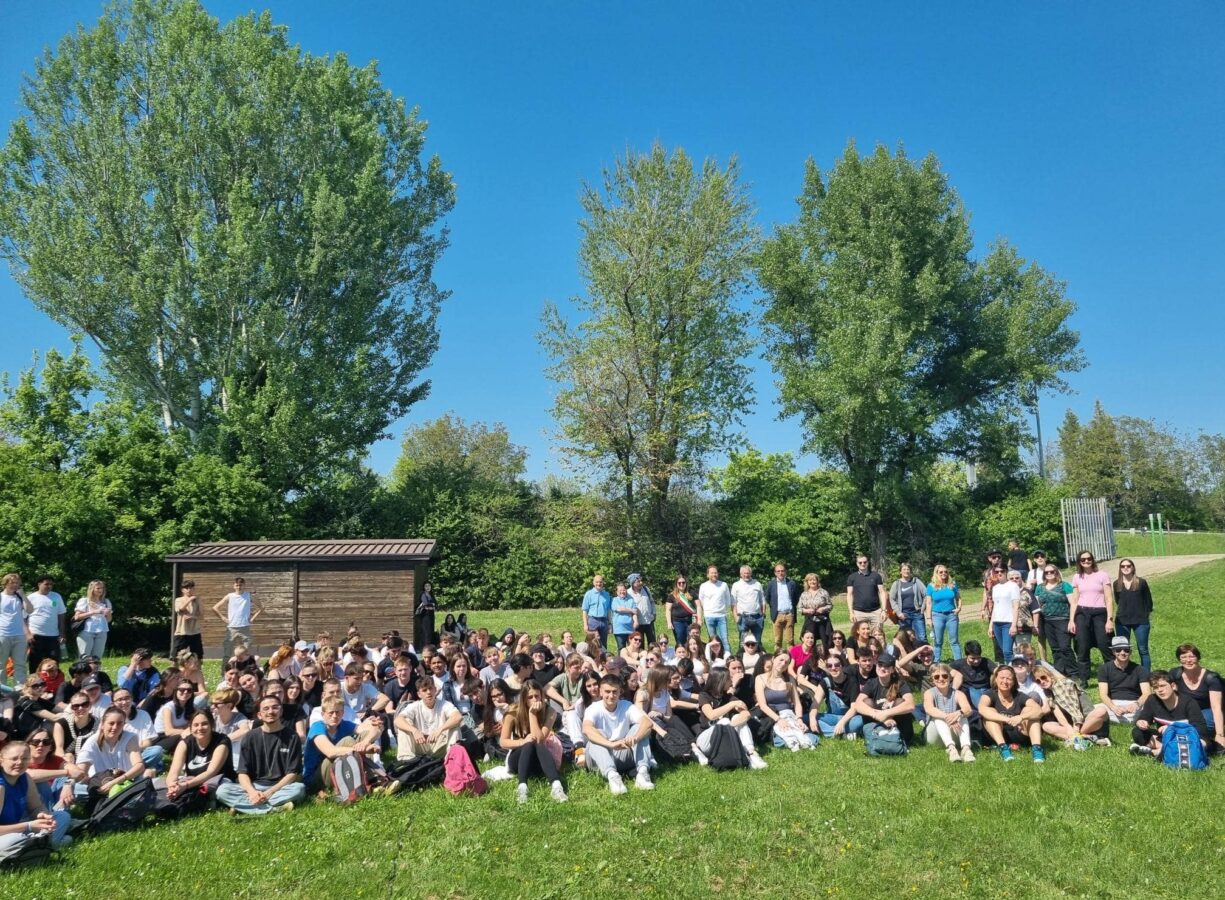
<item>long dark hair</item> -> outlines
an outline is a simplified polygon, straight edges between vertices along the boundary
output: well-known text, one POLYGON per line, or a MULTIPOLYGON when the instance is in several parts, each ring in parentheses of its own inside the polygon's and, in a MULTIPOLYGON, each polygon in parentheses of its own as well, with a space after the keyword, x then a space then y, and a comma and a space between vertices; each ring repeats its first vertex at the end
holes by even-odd
POLYGON ((708 675, 705 686, 705 692, 717 701, 730 692, 730 675, 725 668, 714 668, 708 675))

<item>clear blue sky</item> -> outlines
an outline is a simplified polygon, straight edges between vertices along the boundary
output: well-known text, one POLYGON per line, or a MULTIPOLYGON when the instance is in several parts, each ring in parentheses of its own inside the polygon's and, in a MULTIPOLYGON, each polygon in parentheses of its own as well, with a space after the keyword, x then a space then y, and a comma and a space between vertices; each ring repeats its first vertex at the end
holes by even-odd
MULTIPOLYGON (((549 437, 551 392, 535 337, 545 299, 563 301, 581 290, 576 264, 578 188, 628 147, 683 146, 693 157, 738 155, 765 228, 792 219, 806 156, 827 168, 852 137, 862 149, 902 142, 913 157, 935 151, 971 213, 978 247, 1001 235, 1067 282, 1090 367, 1072 378, 1075 395, 1043 398, 1043 425, 1050 437, 1068 407, 1087 417, 1097 398, 1113 413, 1155 418, 1188 432, 1224 432, 1225 228, 1225 3, 845 4, 631 3, 348 3, 278 0, 269 7, 297 43, 314 53, 345 52, 354 63, 378 60, 386 86, 419 107, 431 124, 428 144, 457 179, 458 203, 449 221, 453 244, 435 273, 439 285, 454 292, 441 317, 442 346, 430 370, 433 393, 372 450, 370 462, 379 472, 390 469, 404 425, 453 411, 468 420, 504 421, 514 441, 527 446, 532 477, 562 469, 549 437)), ((19 80, 39 52, 79 22, 95 22, 101 3, 6 0, 0 6, 0 123, 16 115, 19 80)), ((0 309, 9 334, 0 368, 11 373, 28 366, 35 350, 69 345, 65 332, 32 308, 5 272, 0 272, 0 309)), ((746 423, 745 440, 767 451, 797 451, 801 440, 795 422, 777 421, 773 376, 750 340, 758 397, 746 423)), ((209 10, 224 20, 252 8, 250 4, 210 0, 209 10)))

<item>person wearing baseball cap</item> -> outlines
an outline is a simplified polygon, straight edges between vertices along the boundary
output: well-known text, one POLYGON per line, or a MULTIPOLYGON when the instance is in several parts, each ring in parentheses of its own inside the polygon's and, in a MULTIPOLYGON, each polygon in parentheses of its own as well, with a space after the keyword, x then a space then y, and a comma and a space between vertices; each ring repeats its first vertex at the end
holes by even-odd
POLYGON ((904 680, 897 671, 897 661, 892 652, 887 649, 876 658, 875 675, 860 686, 860 691, 854 705, 855 712, 864 718, 863 734, 869 740, 876 730, 896 727, 904 741, 909 744, 914 738, 914 716, 915 702, 904 680))

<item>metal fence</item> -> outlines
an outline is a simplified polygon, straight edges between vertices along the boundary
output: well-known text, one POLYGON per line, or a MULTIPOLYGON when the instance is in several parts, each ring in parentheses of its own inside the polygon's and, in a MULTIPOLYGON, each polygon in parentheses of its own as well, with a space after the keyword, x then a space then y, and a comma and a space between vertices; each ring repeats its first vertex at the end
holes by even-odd
POLYGON ((1065 556, 1067 563, 1072 564, 1080 552, 1089 551, 1099 560, 1107 560, 1116 557, 1116 548, 1111 511, 1104 498, 1074 498, 1061 500, 1065 556))

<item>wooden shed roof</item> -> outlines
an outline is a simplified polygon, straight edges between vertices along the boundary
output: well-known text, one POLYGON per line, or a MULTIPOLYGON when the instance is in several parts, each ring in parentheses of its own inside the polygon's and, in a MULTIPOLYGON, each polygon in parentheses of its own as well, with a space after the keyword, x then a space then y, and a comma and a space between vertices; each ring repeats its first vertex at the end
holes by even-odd
POLYGON ((436 555, 436 540, 403 538, 399 539, 370 539, 214 542, 197 544, 180 553, 165 557, 167 562, 256 563, 312 561, 316 562, 369 560, 386 561, 426 562, 436 555))

